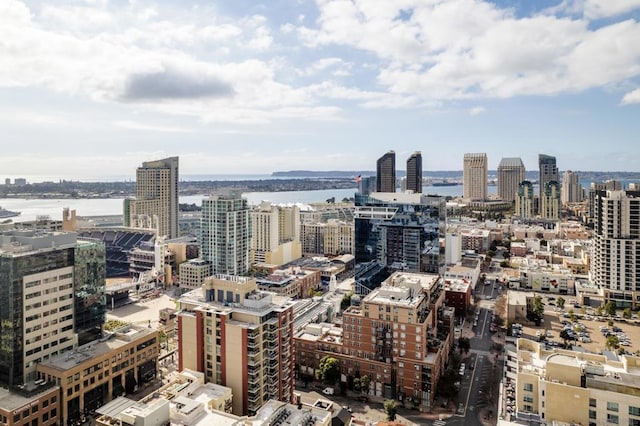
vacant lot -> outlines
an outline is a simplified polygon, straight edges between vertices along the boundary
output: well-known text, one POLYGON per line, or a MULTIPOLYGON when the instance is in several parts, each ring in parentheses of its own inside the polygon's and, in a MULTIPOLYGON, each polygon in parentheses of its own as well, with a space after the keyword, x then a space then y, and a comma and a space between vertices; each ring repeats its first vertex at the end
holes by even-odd
MULTIPOLYGON (((552 337, 546 340, 561 343, 564 341, 560 338, 560 333, 563 328, 562 320, 570 321, 569 319, 562 316, 563 312, 557 312, 551 309, 545 310, 544 321, 539 327, 532 323, 523 323, 523 333, 521 337, 525 337, 533 340, 537 340, 536 333, 541 329, 544 333, 548 330, 552 332, 552 337)), ((611 328, 606 321, 602 321, 578 319, 577 322, 584 325, 592 342, 587 343, 577 342, 574 345, 583 347, 590 352, 598 353, 606 348, 606 338, 600 331, 600 326, 605 326, 611 328)), ((640 326, 634 324, 629 322, 614 321, 614 325, 622 329, 631 342, 631 346, 622 346, 626 351, 634 353, 640 349, 640 326)))

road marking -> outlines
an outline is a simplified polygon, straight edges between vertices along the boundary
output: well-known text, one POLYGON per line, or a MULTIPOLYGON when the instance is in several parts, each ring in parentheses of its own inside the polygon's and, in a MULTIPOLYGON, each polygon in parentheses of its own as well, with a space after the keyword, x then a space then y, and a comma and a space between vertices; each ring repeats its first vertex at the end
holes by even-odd
POLYGON ((445 426, 446 424, 447 423, 443 420, 438 419, 440 420, 435 420, 433 423, 434 426, 445 426))

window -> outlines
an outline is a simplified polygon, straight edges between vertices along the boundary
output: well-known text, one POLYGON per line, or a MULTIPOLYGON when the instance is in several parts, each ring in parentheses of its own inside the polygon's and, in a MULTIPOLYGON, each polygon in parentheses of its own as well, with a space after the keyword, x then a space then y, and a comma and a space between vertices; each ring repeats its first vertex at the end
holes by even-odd
POLYGON ((523 400, 524 402, 533 403, 533 397, 528 395, 524 395, 523 398, 523 400))
POLYGON ((619 424, 619 419, 618 415, 612 414, 607 413, 607 422, 613 424, 619 424))
POLYGON ((533 390, 533 384, 529 383, 524 383, 523 388, 524 391, 532 392, 533 390))
POLYGON ((589 406, 591 407, 595 407, 597 406, 597 402, 595 398, 590 398, 589 401, 589 406))
POLYGON ((618 403, 614 402, 607 402, 607 410, 610 411, 618 412, 618 403))
POLYGON ((640 416, 640 409, 639 407, 629 406, 629 415, 638 416, 640 416))
POLYGON ((596 413, 596 411, 594 410, 589 410, 589 419, 595 420, 597 418, 596 413))
POLYGON ((639 419, 635 419, 631 418, 629 420, 629 426, 640 426, 640 421, 639 419))

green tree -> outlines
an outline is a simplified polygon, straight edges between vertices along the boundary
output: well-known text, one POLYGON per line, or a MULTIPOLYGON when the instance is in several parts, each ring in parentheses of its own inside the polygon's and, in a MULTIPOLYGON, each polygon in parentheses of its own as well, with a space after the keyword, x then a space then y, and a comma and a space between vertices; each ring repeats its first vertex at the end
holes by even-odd
POLYGON ((585 315, 587 313, 587 309, 586 306, 582 305, 581 307, 581 311, 582 315, 585 315))
POLYGON ((370 377, 367 375, 365 375, 360 378, 361 393, 362 392, 367 393, 369 392, 370 382, 370 377))
POLYGON ((503 268, 508 268, 509 266, 509 262, 505 260, 501 262, 500 263, 500 267, 503 268))
POLYGON ((361 379, 357 377, 353 380, 353 386, 355 391, 361 391, 361 379))
POLYGON ((351 300, 352 294, 350 293, 346 294, 345 294, 341 302, 341 307, 340 305, 341 310, 345 310, 346 309, 351 305, 351 300))
POLYGON ((556 301, 556 305, 561 309, 563 309, 565 304, 565 299, 561 296, 559 296, 556 301))
POLYGON ((540 296, 535 296, 533 302, 532 311, 534 318, 535 321, 537 322, 544 317, 544 305, 540 296))
POLYGON ((609 335, 611 336, 607 336, 606 343, 606 347, 609 349, 616 349, 620 346, 618 337, 614 335, 609 335))
POLYGON ((595 311, 596 315, 598 316, 602 316, 603 314, 603 308, 602 306, 598 306, 595 311))
POLYGON ((577 318, 573 309, 570 309, 568 312, 569 318, 572 323, 577 321, 577 318))
POLYGON ((567 341, 572 339, 572 337, 570 335, 568 330, 566 329, 564 329, 560 332, 559 336, 563 339, 565 347, 566 345, 567 347, 567 341))
POLYGON ((615 301, 608 301, 605 306, 605 310, 606 314, 610 316, 614 316, 616 313, 616 305, 615 301))
POLYGON ((630 319, 632 315, 631 308, 625 308, 623 311, 623 317, 626 319, 630 319))
POLYGON ((395 400, 386 400, 384 403, 384 409, 386 413, 388 422, 389 421, 394 421, 396 417, 397 409, 396 405, 395 400))
POLYGON ((335 384, 338 380, 340 376, 340 370, 339 361, 335 358, 327 355, 323 357, 320 361, 318 369, 318 378, 327 384, 335 384))

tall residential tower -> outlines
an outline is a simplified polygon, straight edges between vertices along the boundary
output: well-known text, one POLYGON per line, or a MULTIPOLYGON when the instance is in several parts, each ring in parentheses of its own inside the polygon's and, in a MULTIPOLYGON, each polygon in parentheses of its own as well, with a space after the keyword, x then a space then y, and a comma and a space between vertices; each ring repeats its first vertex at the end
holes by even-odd
POLYGON ((178 194, 178 156, 154 161, 145 162, 136 171, 136 198, 124 200, 124 225, 139 228, 156 229, 159 236, 165 236, 169 238, 175 238, 179 237, 178 218, 178 207, 179 203, 178 194))
POLYGON ((542 198, 547 187, 547 184, 552 181, 559 182, 559 178, 558 169, 556 163, 556 157, 544 154, 539 154, 539 198, 542 198))

